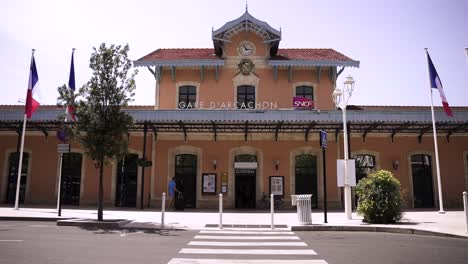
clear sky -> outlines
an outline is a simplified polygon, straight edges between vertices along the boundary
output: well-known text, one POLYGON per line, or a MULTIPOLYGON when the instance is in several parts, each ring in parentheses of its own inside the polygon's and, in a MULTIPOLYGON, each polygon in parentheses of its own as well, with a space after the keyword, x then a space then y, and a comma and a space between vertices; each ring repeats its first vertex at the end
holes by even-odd
MULTIPOLYGON (((313 0, 248 0, 249 13, 277 29, 281 28, 283 33, 280 48, 332 48, 362 63, 360 68, 346 68, 337 83, 342 86, 343 78, 349 74, 356 80, 355 91, 349 104, 366 105, 430 105, 428 73, 424 48, 428 48, 436 68, 442 81, 449 104, 453 106, 468 106, 468 58, 464 48, 468 46, 468 0, 392 0, 386 1, 364 0, 360 1, 344 0, 317 1, 313 0)), ((18 100, 24 101, 28 80, 31 49, 36 49, 35 56, 38 70, 40 87, 44 96, 44 104, 56 104, 57 87, 68 82, 71 50, 76 47, 75 58, 76 86, 80 87, 90 79, 89 58, 93 48, 104 42, 108 44, 130 44, 130 59, 136 60, 159 48, 212 48, 211 31, 242 15, 245 10, 245 0, 172 0, 168 1, 150 0, 60 0, 54 1, 16 0, 2 2, 0 9, 0 73, 1 87, 0 104, 21 104, 18 100)), ((154 105, 154 79, 146 68, 139 68, 135 101, 131 104, 154 105)), ((440 98, 435 93, 434 105, 441 105, 440 98)))

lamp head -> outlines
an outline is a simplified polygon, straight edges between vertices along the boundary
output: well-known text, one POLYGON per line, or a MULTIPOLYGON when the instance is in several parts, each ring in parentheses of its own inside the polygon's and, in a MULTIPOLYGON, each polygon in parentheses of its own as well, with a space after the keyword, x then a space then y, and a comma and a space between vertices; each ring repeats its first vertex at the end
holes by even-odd
POLYGON ((351 93, 354 89, 354 85, 355 83, 354 79, 350 76, 349 76, 345 78, 344 85, 345 89, 351 93))
POLYGON ((278 170, 279 168, 280 161, 279 160, 275 160, 275 169, 278 170))
POLYGON ((340 89, 336 88, 335 89, 332 94, 333 101, 338 108, 339 105, 341 100, 340 100, 342 95, 342 91, 340 89))

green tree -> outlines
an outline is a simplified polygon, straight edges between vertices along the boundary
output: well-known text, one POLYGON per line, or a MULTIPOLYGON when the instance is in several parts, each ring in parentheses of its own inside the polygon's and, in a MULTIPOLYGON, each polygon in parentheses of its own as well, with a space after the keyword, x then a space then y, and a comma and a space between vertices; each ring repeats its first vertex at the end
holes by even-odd
POLYGON ((402 208, 404 201, 402 195, 400 183, 392 174, 391 172, 384 170, 379 170, 360 180, 356 187, 356 191, 359 201, 357 209, 357 212, 364 217, 364 222, 375 223, 385 223, 383 224, 399 222, 403 215, 402 208))
POLYGON ((75 140, 81 144, 85 152, 94 162, 95 166, 99 171, 98 221, 103 221, 103 181, 104 165, 114 159, 120 159, 128 150, 128 136, 129 130, 133 124, 133 118, 121 109, 133 100, 135 85, 134 78, 138 70, 129 73, 133 63, 128 59, 129 46, 111 45, 107 47, 104 42, 97 48, 93 47, 93 52, 90 59, 90 67, 93 72, 90 80, 80 88, 77 94, 73 95, 65 84, 58 88, 59 94, 58 105, 74 105, 77 122, 70 126, 65 126, 71 140, 75 140))

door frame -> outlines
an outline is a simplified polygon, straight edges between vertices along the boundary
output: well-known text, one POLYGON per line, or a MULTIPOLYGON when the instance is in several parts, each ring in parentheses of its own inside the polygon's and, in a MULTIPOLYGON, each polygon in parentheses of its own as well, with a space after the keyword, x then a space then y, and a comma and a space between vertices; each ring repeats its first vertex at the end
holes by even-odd
POLYGON ((241 146, 229 149, 229 162, 228 185, 228 191, 226 196, 227 200, 226 205, 232 207, 230 208, 235 208, 235 170, 234 168, 235 156, 244 154, 255 155, 257 158, 256 181, 255 206, 256 204, 256 208, 262 195, 263 189, 263 153, 261 149, 256 147, 248 146, 241 146))
POLYGON ((426 151, 422 150, 424 151, 413 151, 408 153, 407 161, 408 163, 409 187, 409 191, 410 197, 409 197, 412 208, 416 208, 414 206, 413 174, 411 162, 411 157, 414 155, 429 155, 431 158, 431 163, 432 183, 433 189, 432 191, 434 208, 438 207, 439 203, 437 198, 438 190, 435 161, 434 153, 430 151, 426 151))
MULTIPOLYGON (((4 166, 3 177, 0 192, 1 202, 5 202, 7 198, 8 179, 9 167, 9 157, 11 153, 16 153, 18 149, 14 148, 9 148, 5 150, 4 162, 4 166)), ((28 202, 29 198, 29 193, 31 177, 32 155, 32 150, 28 148, 24 148, 23 151, 24 153, 28 153, 29 157, 28 162, 28 167, 26 177, 26 183, 25 198, 24 203, 26 204, 28 202)))

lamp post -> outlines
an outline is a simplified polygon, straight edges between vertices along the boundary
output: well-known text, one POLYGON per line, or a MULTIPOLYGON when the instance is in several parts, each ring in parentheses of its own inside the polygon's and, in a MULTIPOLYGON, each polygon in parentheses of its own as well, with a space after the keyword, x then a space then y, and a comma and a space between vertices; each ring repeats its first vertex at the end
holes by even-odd
POLYGON ((345 164, 344 162, 345 174, 344 185, 345 211, 347 218, 350 219, 352 218, 351 195, 351 189, 349 181, 348 168, 348 141, 346 119, 346 110, 348 101, 351 96, 354 89, 354 81, 352 77, 348 76, 345 80, 343 88, 335 88, 335 89, 332 95, 333 96, 333 100, 336 106, 342 109, 343 120, 344 156, 345 164))

